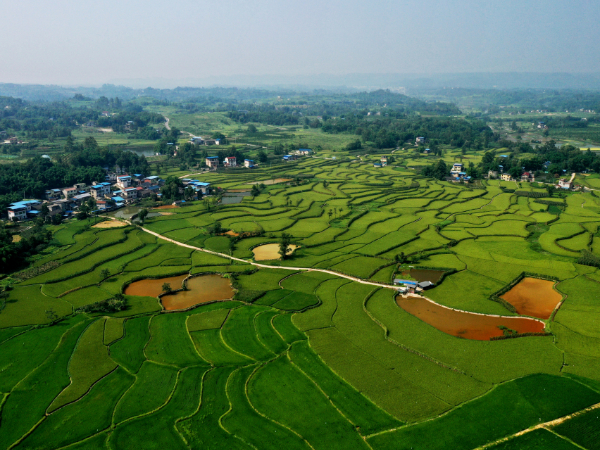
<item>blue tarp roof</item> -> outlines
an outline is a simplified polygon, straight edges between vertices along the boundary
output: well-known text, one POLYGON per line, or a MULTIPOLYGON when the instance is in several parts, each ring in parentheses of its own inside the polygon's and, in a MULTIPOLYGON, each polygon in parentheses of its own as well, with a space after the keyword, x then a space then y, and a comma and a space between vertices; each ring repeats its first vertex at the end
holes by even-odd
POLYGON ((419 283, 416 281, 400 279, 394 279, 394 283, 398 284, 402 284, 413 285, 415 286, 419 283))
POLYGON ((112 198, 115 202, 123 202, 126 200, 121 197, 117 196, 112 198))

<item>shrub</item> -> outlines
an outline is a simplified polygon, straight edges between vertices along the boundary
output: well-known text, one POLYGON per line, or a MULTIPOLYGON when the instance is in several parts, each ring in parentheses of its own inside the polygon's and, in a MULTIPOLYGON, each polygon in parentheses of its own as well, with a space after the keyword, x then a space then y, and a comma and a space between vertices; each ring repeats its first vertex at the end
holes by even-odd
POLYGON ((599 267, 600 269, 600 258, 595 255, 589 251, 587 250, 583 250, 580 257, 578 258, 577 263, 583 265, 595 267, 599 267))
POLYGON ((81 307, 76 310, 76 312, 83 313, 112 313, 121 311, 127 308, 127 300, 122 294, 118 294, 113 298, 97 302, 87 305, 81 307))

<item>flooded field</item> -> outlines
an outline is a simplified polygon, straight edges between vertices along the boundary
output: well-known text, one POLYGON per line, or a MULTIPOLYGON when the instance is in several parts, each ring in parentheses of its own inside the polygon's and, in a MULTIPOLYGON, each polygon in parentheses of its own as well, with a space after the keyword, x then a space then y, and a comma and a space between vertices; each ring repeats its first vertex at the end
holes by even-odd
POLYGON ((129 220, 133 216, 137 214, 141 211, 142 208, 138 206, 126 206, 128 207, 121 208, 113 212, 108 213, 108 215, 117 218, 121 218, 129 220))
POLYGON ((162 292, 162 287, 164 283, 169 283, 173 290, 182 288, 182 283, 185 278, 187 278, 188 274, 180 275, 179 276, 156 279, 145 279, 134 282, 127 286, 123 294, 127 295, 158 297, 162 292))
POLYGON ((403 277, 407 277, 409 276, 413 279, 419 282, 430 281, 437 284, 443 276, 444 271, 425 269, 409 269, 411 270, 401 272, 403 277))
POLYGON ((499 327, 504 327, 518 333, 539 333, 544 332, 544 323, 533 319, 514 317, 502 317, 483 315, 453 310, 442 306, 423 298, 397 296, 396 301, 399 306, 409 313, 441 331, 454 336, 475 340, 489 340, 493 337, 503 336, 503 330, 499 327))
POLYGON ((275 179, 267 180, 248 183, 250 185, 259 184, 270 185, 292 181, 292 179, 286 178, 277 178, 275 179))
POLYGON ((222 204, 233 204, 242 202, 243 198, 246 197, 251 196, 251 193, 247 191, 241 192, 233 192, 229 191, 223 195, 221 201, 222 204))
POLYGON ((234 292, 229 279, 223 277, 219 275, 204 275, 202 276, 194 277, 187 280, 187 284, 188 290, 179 292, 161 297, 161 301, 166 310, 179 310, 189 308, 199 304, 215 301, 228 300, 234 296, 234 292))
MULTIPOLYGON (((256 247, 252 250, 254 254, 254 259, 257 261, 271 260, 280 259, 279 250, 279 244, 267 244, 256 247)), ((290 254, 299 247, 290 243, 288 250, 288 254, 290 254)))
POLYGON ((526 277, 511 289, 500 297, 515 307, 518 314, 526 315, 536 317, 543 319, 548 319, 562 298, 561 294, 553 289, 554 283, 553 281, 544 280, 526 277))

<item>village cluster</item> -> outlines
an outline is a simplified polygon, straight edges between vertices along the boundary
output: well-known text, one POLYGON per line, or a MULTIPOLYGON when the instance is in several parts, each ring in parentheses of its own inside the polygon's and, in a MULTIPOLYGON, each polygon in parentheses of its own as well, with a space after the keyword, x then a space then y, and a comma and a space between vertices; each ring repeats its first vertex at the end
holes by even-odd
MULTIPOLYGON (((161 198, 160 188, 166 182, 158 176, 145 177, 141 174, 125 175, 118 175, 114 172, 106 174, 106 180, 102 182, 94 182, 89 186, 83 183, 76 184, 70 187, 50 189, 46 191, 44 200, 32 199, 11 203, 7 209, 9 221, 21 221, 38 217, 45 203, 50 217, 60 214, 64 217, 69 217, 83 205, 89 203, 90 199, 94 200, 96 210, 101 212, 114 209, 137 202, 142 199, 155 196, 161 198)), ((185 188, 189 187, 193 189, 195 199, 211 193, 211 184, 193 179, 182 179, 185 188)))

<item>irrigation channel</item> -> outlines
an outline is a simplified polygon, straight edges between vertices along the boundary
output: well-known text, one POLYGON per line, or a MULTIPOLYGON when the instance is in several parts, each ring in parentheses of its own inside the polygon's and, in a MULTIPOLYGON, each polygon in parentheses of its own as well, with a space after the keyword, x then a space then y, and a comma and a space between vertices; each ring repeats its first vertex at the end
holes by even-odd
MULTIPOLYGON (((368 281, 362 279, 326 269, 300 267, 278 266, 273 266, 259 263, 239 258, 226 254, 182 243, 164 236, 138 225, 144 231, 154 236, 182 247, 215 255, 261 268, 274 269, 282 269, 291 271, 320 272, 340 277, 362 284, 396 290, 395 286, 386 284, 368 281)), ((535 323, 535 330, 521 330, 524 331, 534 331, 538 332, 543 331, 545 324, 542 320, 526 317, 520 318, 488 314, 483 314, 459 310, 442 305, 428 298, 419 295, 411 294, 411 298, 419 299, 423 302, 428 302, 433 307, 437 308, 458 314, 468 315, 470 317, 475 317, 480 316, 488 318, 500 318, 510 320, 529 321, 533 326, 535 323)))

